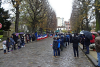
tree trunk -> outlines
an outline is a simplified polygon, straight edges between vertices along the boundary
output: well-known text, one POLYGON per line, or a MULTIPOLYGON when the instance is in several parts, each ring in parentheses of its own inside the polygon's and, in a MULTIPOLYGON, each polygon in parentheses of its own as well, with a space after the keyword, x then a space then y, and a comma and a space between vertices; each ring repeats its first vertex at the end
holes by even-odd
MULTIPOLYGON (((95 9, 96 7, 95 11, 96 17, 96 31, 100 30, 100 14, 98 9, 96 5, 95 9)), ((94 1, 99 5, 98 3, 100 2, 98 0, 94 1)))
POLYGON ((19 5, 17 5, 16 10, 16 15, 15 26, 15 32, 18 33, 18 29, 19 19, 19 5))

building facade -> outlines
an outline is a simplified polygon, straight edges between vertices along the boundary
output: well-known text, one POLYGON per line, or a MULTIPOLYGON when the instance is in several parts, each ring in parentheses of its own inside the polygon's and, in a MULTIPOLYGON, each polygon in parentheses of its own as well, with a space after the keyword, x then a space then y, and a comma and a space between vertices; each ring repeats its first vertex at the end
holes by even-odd
POLYGON ((65 27, 67 31, 70 31, 71 30, 71 26, 69 21, 65 21, 65 27))
POLYGON ((65 27, 64 18, 57 17, 57 30, 65 30, 65 27))

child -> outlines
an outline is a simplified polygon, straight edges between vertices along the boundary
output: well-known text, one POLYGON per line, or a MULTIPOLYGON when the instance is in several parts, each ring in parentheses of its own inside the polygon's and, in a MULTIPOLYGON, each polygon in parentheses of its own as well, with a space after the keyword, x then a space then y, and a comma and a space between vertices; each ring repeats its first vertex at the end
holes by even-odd
POLYGON ((53 43, 53 47, 54 57, 57 57, 57 51, 58 45, 57 38, 56 37, 52 38, 54 39, 53 43))
POLYGON ((5 53, 6 55, 6 44, 3 44, 4 55, 5 53))

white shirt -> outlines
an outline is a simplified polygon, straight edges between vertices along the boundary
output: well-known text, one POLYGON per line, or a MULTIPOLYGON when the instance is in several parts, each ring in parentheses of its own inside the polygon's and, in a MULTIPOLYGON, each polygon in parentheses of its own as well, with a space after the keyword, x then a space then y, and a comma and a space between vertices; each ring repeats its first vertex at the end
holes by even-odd
POLYGON ((3 50, 6 50, 6 45, 3 44, 3 50))

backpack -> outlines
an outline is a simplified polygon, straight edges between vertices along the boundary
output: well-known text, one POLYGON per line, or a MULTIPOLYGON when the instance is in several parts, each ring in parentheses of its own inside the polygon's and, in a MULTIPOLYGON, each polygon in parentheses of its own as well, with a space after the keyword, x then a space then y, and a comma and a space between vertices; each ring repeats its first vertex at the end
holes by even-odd
POLYGON ((68 37, 66 35, 66 43, 68 41, 68 37))

